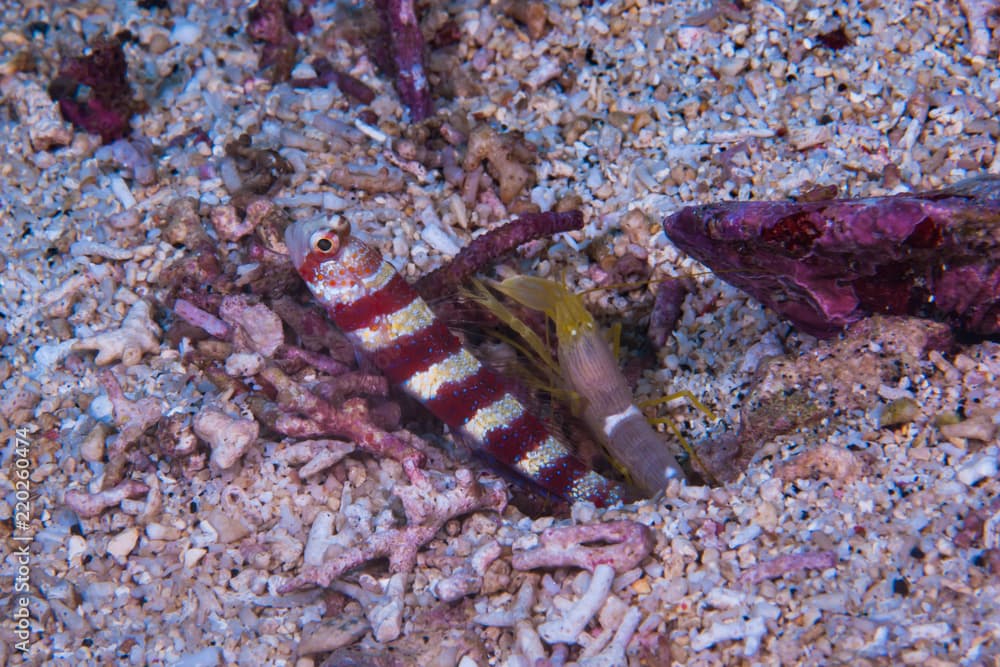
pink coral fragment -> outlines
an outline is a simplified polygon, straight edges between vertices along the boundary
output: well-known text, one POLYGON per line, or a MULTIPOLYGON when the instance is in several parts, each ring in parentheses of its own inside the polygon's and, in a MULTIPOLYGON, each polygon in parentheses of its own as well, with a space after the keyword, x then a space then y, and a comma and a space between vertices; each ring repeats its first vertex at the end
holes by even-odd
POLYGON ((285 340, 281 319, 272 311, 262 304, 252 304, 243 296, 229 296, 223 299, 219 309, 220 317, 235 328, 233 332, 233 341, 238 348, 259 353, 265 356, 272 356, 285 340))
POLYGON ((501 484, 484 484, 477 481, 469 470, 462 469, 455 472, 454 487, 435 486, 428 477, 417 476, 411 477, 412 484, 396 489, 407 519, 405 527, 379 531, 370 535, 362 544, 337 554, 318 567, 307 567, 305 571, 282 586, 280 592, 285 593, 315 586, 325 587, 344 573, 368 561, 385 557, 389 559, 390 569, 393 573, 408 572, 415 567, 418 550, 433 538, 448 520, 474 511, 487 510, 502 512, 506 504, 506 492, 501 484))
POLYGON ((174 307, 175 314, 187 322, 204 330, 214 337, 225 340, 229 337, 231 330, 227 324, 210 313, 197 307, 191 302, 185 299, 177 298, 174 307))
POLYGON ((118 505, 122 500, 137 498, 148 493, 149 487, 144 483, 133 480, 125 480, 112 488, 93 494, 73 489, 66 492, 64 500, 67 506, 81 518, 94 518, 110 507, 118 505))
POLYGON ((629 520, 585 525, 551 528, 541 533, 539 546, 528 550, 515 553, 512 562, 514 569, 527 570, 542 567, 576 566, 593 572, 598 565, 605 564, 612 566, 617 573, 625 572, 636 566, 651 553, 654 543, 652 534, 648 526, 629 520), (604 542, 596 546, 594 542, 604 542))
POLYGON ((160 400, 153 398, 146 398, 134 401, 126 398, 118 381, 110 371, 104 371, 99 378, 99 382, 104 388, 113 407, 115 420, 120 429, 118 436, 113 445, 110 454, 113 459, 121 458, 130 446, 150 427, 158 422, 162 416, 163 410, 160 400))
POLYGON ((741 581, 750 584, 756 584, 766 580, 778 578, 788 573, 809 569, 825 570, 834 567, 837 562, 836 555, 830 551, 818 551, 783 555, 761 563, 741 575, 741 581))
POLYGON ((277 417, 274 426, 277 430, 290 436, 311 438, 333 435, 346 438, 356 443, 362 449, 376 456, 391 458, 400 462, 406 470, 417 471, 424 460, 423 453, 396 435, 385 432, 373 423, 365 400, 358 398, 349 399, 338 407, 322 400, 312 392, 291 379, 276 367, 267 367, 259 375, 277 390, 277 402, 283 413, 277 417))

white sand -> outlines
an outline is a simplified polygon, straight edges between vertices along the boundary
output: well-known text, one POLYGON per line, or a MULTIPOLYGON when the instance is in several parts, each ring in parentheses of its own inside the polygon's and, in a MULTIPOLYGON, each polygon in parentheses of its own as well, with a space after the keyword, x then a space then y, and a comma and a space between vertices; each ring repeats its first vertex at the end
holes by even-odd
MULTIPOLYGON (((336 548, 350 548, 355 530, 392 521, 390 498, 399 467, 347 456, 338 474, 301 480, 280 455, 291 443, 262 440, 227 473, 160 460, 126 473, 153 490, 79 522, 63 501, 68 490, 100 490, 105 446, 117 433, 92 352, 73 342, 97 347, 129 396, 183 422, 207 407, 228 403, 133 305, 163 295, 155 277, 183 252, 160 238, 167 205, 186 195, 199 200, 203 219, 228 199, 223 146, 248 130, 258 146, 276 148, 297 170, 277 196, 297 218, 346 209, 358 230, 380 244, 412 278, 440 264, 442 251, 467 242, 489 207, 469 210, 437 169, 420 180, 378 140, 398 137, 407 125, 390 82, 332 24, 333 6, 312 8, 318 28, 302 38, 300 60, 323 54, 376 89, 375 123, 354 134, 313 119, 323 113, 354 128, 360 107, 334 90, 297 90, 260 79, 242 3, 190 3, 185 17, 100 0, 49 15, 40 3, 9 3, 1 11, 2 234, 0 416, 6 444, 0 474, 4 544, 0 663, 19 664, 18 609, 30 611, 29 664, 314 665, 331 649, 361 640, 375 656, 381 641, 391 643, 402 665, 532 664, 528 658, 549 657, 553 664, 636 664, 642 647, 658 655, 657 665, 997 665, 1000 658, 996 420, 1000 406, 1000 346, 987 342, 964 346, 959 354, 909 360, 908 372, 810 427, 776 439, 736 482, 720 488, 670 486, 664 499, 609 513, 652 526, 657 546, 640 568, 618 575, 603 595, 579 569, 511 574, 510 551, 552 522, 526 520, 513 510, 450 523, 408 576, 390 577, 382 561, 345 577, 335 592, 275 593, 280 584, 300 572, 311 526, 336 548), (66 125, 44 91, 63 52, 76 53, 89 38, 128 28, 139 40, 126 46, 132 82, 151 106, 132 126, 157 146, 157 182, 143 186, 89 136, 66 125), (326 183, 332 168, 345 165, 388 166, 406 189, 370 196, 326 183), (548 645, 546 632, 572 608, 596 597, 596 615, 569 645, 548 645), (760 563, 798 553, 833 553, 835 565, 766 578, 760 563), (821 452, 814 480, 782 481, 775 468, 797 453, 821 452), (13 529, 18 465, 30 470, 29 527, 13 529), (908 396, 919 408, 906 425, 878 428, 886 403, 908 396), (440 603, 438 584, 456 574, 471 577, 471 594, 458 603, 440 603), (206 131, 213 144, 168 143, 195 128, 206 131), (53 27, 32 40, 25 26, 43 18, 53 27), (975 531, 955 539, 970 512, 982 518, 975 531), (961 408, 958 431, 935 425, 961 408), (17 447, 15 428, 25 429, 27 447, 17 447)), ((455 79, 463 94, 435 105, 523 135, 540 151, 531 200, 544 206, 575 194, 588 226, 532 262, 509 262, 506 270, 567 277, 582 290, 598 275, 583 249, 636 209, 647 219, 613 241, 613 250, 643 253, 665 273, 697 275, 676 336, 640 385, 651 396, 689 388, 735 430, 760 357, 825 349, 678 253, 659 233, 659 219, 689 202, 787 197, 820 185, 836 185, 844 197, 939 187, 985 170, 1000 172, 997 43, 985 18, 966 23, 983 8, 974 2, 834 3, 761 2, 740 17, 719 16, 695 28, 703 3, 547 3, 551 29, 538 41, 494 4, 436 5, 428 21, 438 26, 449 13, 463 34, 455 79), (818 45, 817 36, 843 25, 851 44, 837 52, 818 45), (478 94, 464 84, 482 78, 478 94)), ((587 300, 602 315, 648 307, 649 297, 601 294, 587 300)), ((683 406, 675 414, 694 443, 707 437, 703 416, 683 406)), ((597 521, 601 515, 577 507, 576 520, 597 521)))

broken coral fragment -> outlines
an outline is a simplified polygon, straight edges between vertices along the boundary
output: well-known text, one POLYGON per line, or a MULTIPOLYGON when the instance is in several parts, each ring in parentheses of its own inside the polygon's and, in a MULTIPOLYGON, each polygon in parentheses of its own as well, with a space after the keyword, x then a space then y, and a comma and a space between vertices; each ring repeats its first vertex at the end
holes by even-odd
POLYGON ((463 166, 467 173, 472 174, 485 159, 489 171, 499 184, 499 196, 504 205, 510 205, 521 194, 534 183, 536 176, 530 165, 536 158, 536 149, 518 133, 509 133, 501 135, 489 126, 481 125, 472 131, 468 139, 468 147, 463 166))
POLYGON ((647 337, 651 344, 657 349, 662 348, 670 338, 681 316, 683 303, 690 290, 690 286, 685 279, 673 277, 666 277, 656 288, 655 299, 653 309, 650 314, 647 337))
POLYGON ((740 581, 745 583, 756 584, 766 580, 778 578, 788 573, 809 569, 824 570, 835 567, 837 562, 837 555, 831 551, 811 551, 794 554, 786 554, 758 564, 741 575, 740 581))
POLYGON ((50 83, 48 91, 51 98, 59 103, 63 117, 77 127, 91 133, 100 135, 103 142, 108 143, 125 136, 129 130, 129 120, 133 114, 144 109, 145 105, 134 99, 132 90, 127 78, 127 62, 121 42, 117 39, 103 39, 93 44, 88 55, 69 58, 62 62, 57 77, 50 83))
POLYGON ((933 192, 883 197, 805 202, 728 202, 688 207, 666 218, 663 226, 667 236, 679 247, 710 267, 719 277, 744 290, 810 334, 829 335, 873 313, 904 314, 941 320, 960 330, 985 335, 1000 333, 1000 237, 995 233, 1000 221, 1000 176, 982 176, 933 192))
POLYGON ((514 553, 512 564, 515 569, 526 570, 542 567, 563 567, 572 565, 594 572, 599 565, 611 565, 617 573, 625 572, 636 566, 651 553, 654 543, 652 533, 648 527, 635 521, 622 520, 610 522, 551 528, 543 532, 539 539, 539 545, 531 549, 514 553))
POLYGON ((247 30, 250 36, 264 43, 258 64, 262 69, 271 68, 270 77, 273 82, 288 81, 295 64, 299 43, 294 33, 305 32, 311 29, 314 23, 307 4, 298 14, 291 13, 286 0, 262 0, 249 9, 247 30))
POLYGON ((293 78, 290 84, 296 88, 325 87, 332 82, 343 93, 365 104, 370 104, 375 98, 375 92, 364 82, 348 73, 338 70, 327 58, 317 58, 310 63, 317 76, 306 78, 293 78))
POLYGON ((219 317, 234 327, 233 341, 238 349, 255 352, 268 357, 273 356, 284 340, 283 326, 279 317, 263 304, 252 304, 243 296, 228 296, 223 299, 219 308, 219 317))
POLYGON ((274 420, 274 429, 289 436, 311 438, 330 435, 336 435, 354 441, 359 448, 378 457, 388 457, 397 461, 411 474, 416 474, 425 459, 423 452, 408 443, 402 433, 395 434, 386 432, 374 423, 367 402, 361 398, 352 398, 337 406, 323 400, 312 391, 286 375, 278 367, 268 366, 261 370, 259 376, 277 391, 276 402, 280 409, 274 420))
POLYGON ((233 417, 216 408, 205 408, 194 417, 193 426, 195 434, 209 445, 212 451, 211 458, 212 464, 219 469, 225 470, 234 465, 257 439, 259 432, 259 425, 253 419, 233 417))
POLYGON ((538 635, 549 644, 565 643, 570 644, 577 643, 581 634, 587 625, 607 601, 615 575, 615 569, 607 564, 601 563, 595 567, 587 589, 581 598, 562 616, 544 623, 538 627, 538 635))
POLYGON ((98 516, 106 509, 117 505, 124 500, 136 498, 144 495, 149 491, 149 487, 144 483, 133 480, 124 480, 113 488, 95 493, 89 493, 74 489, 68 490, 65 495, 64 500, 67 506, 82 518, 92 518, 98 516))
POLYGON ((160 421, 163 413, 163 405, 159 398, 147 397, 133 401, 126 397, 118 380, 110 371, 103 371, 99 377, 99 382, 104 388, 113 407, 115 422, 119 429, 119 433, 112 443, 109 458, 114 462, 120 462, 145 431, 160 421))
POLYGON ((426 73, 425 58, 425 43, 421 32, 414 0, 376 0, 375 4, 381 20, 391 55, 391 75, 395 77, 396 86, 400 99, 410 112, 411 121, 416 123, 425 119, 434 112, 426 73))
POLYGON ((381 584, 369 575, 362 575, 362 581, 368 588, 344 582, 334 582, 331 588, 358 601, 364 608, 375 639, 381 643, 390 642, 398 638, 403 629, 404 595, 407 588, 407 573, 397 573, 381 584), (377 587, 382 589, 382 595, 368 589, 377 587))
POLYGON ((106 365, 120 359, 125 367, 137 364, 145 353, 158 351, 160 346, 159 337, 162 329, 151 319, 149 306, 145 301, 139 300, 130 309, 123 320, 120 328, 106 331, 80 340, 73 344, 73 350, 94 350, 99 351, 94 361, 97 365, 106 365))
MULTIPOLYGON (((409 572, 415 567, 419 549, 431 540, 449 520, 479 510, 503 511, 506 506, 506 492, 501 484, 485 484, 475 479, 470 471, 462 469, 455 472, 454 479, 444 479, 435 484, 429 475, 410 474, 411 484, 397 487, 396 494, 401 502, 406 519, 404 527, 377 531, 369 535, 356 547, 339 551, 331 555, 319 566, 306 565, 303 573, 285 583, 279 591, 285 593, 315 586, 325 587, 346 572, 368 561, 380 558, 388 558, 392 573, 409 572)), ((310 539, 317 538, 311 532, 310 539)))

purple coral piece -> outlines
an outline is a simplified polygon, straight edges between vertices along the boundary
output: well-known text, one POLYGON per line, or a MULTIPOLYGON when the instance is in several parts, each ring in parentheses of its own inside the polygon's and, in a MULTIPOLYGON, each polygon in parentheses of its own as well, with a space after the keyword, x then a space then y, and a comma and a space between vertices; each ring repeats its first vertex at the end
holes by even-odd
POLYGON ((48 92, 51 98, 58 102, 63 116, 75 126, 88 132, 100 135, 104 143, 110 143, 126 135, 129 129, 129 120, 139 106, 133 99, 133 92, 127 79, 127 62, 121 43, 115 39, 95 42, 89 55, 70 58, 62 63, 57 77, 51 82, 48 92))
POLYGON ((834 334, 849 324, 873 313, 908 315, 938 319, 967 332, 986 335, 1000 333, 1000 243, 995 231, 1000 225, 1000 177, 986 176, 964 181, 943 190, 917 194, 814 202, 730 202, 688 207, 666 218, 663 230, 676 245, 709 266, 719 277, 746 291, 807 332, 822 336, 834 334))
POLYGON ((341 92, 352 97, 365 104, 371 103, 375 97, 375 92, 361 80, 345 72, 338 70, 326 58, 318 58, 312 62, 312 67, 316 73, 315 77, 299 79, 293 79, 291 82, 294 87, 302 87, 306 88, 324 86, 334 83, 341 92))
POLYGON ((512 566, 519 571, 545 567, 563 567, 571 565, 593 571, 601 564, 611 565, 617 573, 625 572, 640 564, 652 551, 656 541, 648 526, 630 519, 592 524, 555 527, 547 529, 540 536, 538 546, 528 550, 515 552, 512 559, 512 566))
POLYGON ((214 337, 224 340, 228 338, 231 332, 230 326, 210 313, 198 307, 186 299, 178 298, 175 303, 174 310, 176 315, 190 324, 201 328, 214 337))
POLYGON ((409 108, 412 121, 418 123, 433 114, 433 109, 424 61, 425 44, 417 16, 414 0, 374 0, 388 36, 396 85, 401 101, 409 108))
POLYGON ((273 67, 271 75, 275 81, 287 81, 295 64, 295 58, 298 47, 298 40, 294 34, 308 31, 315 25, 307 5, 297 14, 290 13, 287 0, 261 0, 249 9, 249 23, 247 29, 250 36, 264 43, 259 61, 260 68, 273 67))
POLYGON ((583 215, 578 209, 564 212, 526 213, 515 220, 478 237, 461 250, 448 264, 422 277, 414 287, 423 298, 433 300, 452 293, 460 286, 464 284, 476 273, 496 262, 499 258, 523 244, 533 240, 549 237, 557 233, 581 229, 583 225, 583 215))
POLYGON ((766 580, 778 578, 788 573, 795 572, 807 569, 824 570, 835 567, 837 563, 837 557, 835 553, 830 551, 816 551, 810 552, 783 555, 763 562, 741 575, 740 580, 745 583, 756 584, 766 580))
POLYGON ((680 317, 683 303, 690 290, 684 279, 673 277, 666 277, 657 288, 653 309, 650 315, 647 337, 655 348, 663 347, 673 332, 680 317))

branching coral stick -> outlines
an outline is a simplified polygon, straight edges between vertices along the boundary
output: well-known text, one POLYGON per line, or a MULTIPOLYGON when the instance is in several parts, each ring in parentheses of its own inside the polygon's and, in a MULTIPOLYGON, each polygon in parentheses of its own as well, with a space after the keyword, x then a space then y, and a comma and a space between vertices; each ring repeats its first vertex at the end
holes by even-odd
POLYGON ((774 579, 782 576, 787 573, 807 569, 825 570, 834 567, 837 561, 836 554, 830 551, 820 551, 783 555, 761 563, 741 575, 740 580, 745 583, 755 584, 768 579, 774 579))
POLYGON ((593 572, 599 564, 610 564, 618 574, 636 566, 651 552, 655 542, 648 526, 629 520, 613 522, 551 528, 541 533, 539 546, 525 551, 517 552, 513 555, 512 564, 515 569, 526 570, 542 567, 561 567, 570 565, 586 569, 593 572), (602 541, 604 545, 594 545, 602 541))
POLYGON ((391 458, 401 463, 413 480, 417 468, 423 464, 424 454, 397 437, 378 428, 370 422, 367 403, 362 399, 350 399, 338 408, 323 401, 307 389, 295 382, 276 367, 268 366, 259 374, 278 391, 277 403, 284 409, 307 417, 298 417, 288 414, 279 415, 274 427, 287 435, 295 437, 314 437, 326 435, 335 435, 347 438, 357 443, 359 447, 377 456, 391 458))
POLYGON ((523 215, 514 221, 490 231, 474 240, 465 247, 446 265, 422 277, 414 286, 418 293, 426 299, 438 298, 452 294, 475 274, 523 244, 533 240, 549 237, 557 233, 578 230, 583 227, 583 215, 578 209, 565 212, 549 212, 523 215))
POLYGON ((123 320, 120 328, 108 330, 77 341, 71 346, 75 350, 96 350, 98 353, 94 360, 96 365, 106 365, 120 359, 123 365, 130 366, 137 364, 145 353, 159 351, 160 327, 151 319, 149 305, 141 300, 134 303, 123 320))
POLYGON ((452 518, 480 510, 502 511, 506 504, 506 493, 501 485, 483 485, 476 481, 470 471, 463 469, 455 472, 456 487, 448 489, 435 488, 429 479, 415 479, 413 484, 396 489, 408 521, 405 527, 377 532, 369 536, 364 544, 336 555, 321 566, 308 568, 303 574, 289 581, 280 588, 281 593, 295 591, 314 586, 327 586, 345 572, 371 560, 384 557, 388 558, 391 572, 410 572, 415 565, 418 550, 435 536, 444 524, 452 518))
POLYGON ((387 31, 395 69, 396 85, 401 101, 409 108, 412 121, 419 122, 430 116, 433 110, 424 61, 425 44, 418 21, 414 0, 376 0, 375 3, 387 31))
POLYGON ((542 624, 538 628, 539 635, 549 644, 562 643, 576 643, 582 631, 607 600, 615 574, 614 568, 609 565, 601 563, 594 568, 590 584, 584 594, 573 607, 560 617, 542 624))

